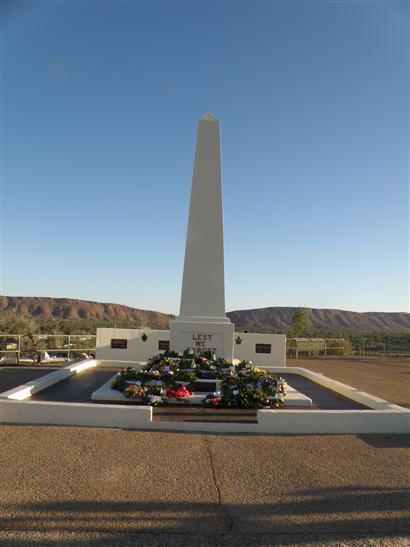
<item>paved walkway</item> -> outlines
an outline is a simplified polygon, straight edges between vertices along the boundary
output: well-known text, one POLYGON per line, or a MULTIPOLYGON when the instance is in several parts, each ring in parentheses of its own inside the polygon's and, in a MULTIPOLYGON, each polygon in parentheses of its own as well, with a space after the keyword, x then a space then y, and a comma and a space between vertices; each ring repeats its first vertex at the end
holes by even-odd
POLYGON ((46 389, 39 392, 30 398, 33 400, 55 401, 91 403, 91 394, 111 378, 120 368, 110 369, 112 368, 90 368, 53 385, 46 389))
POLYGON ((2 491, 0 527, 0 544, 17 547, 23 545, 151 546, 298 545, 409 545, 409 494, 408 437, 395 435, 341 436, 256 436, 184 434, 93 429, 46 427, 2 426, 0 430, 2 491))
POLYGON ((30 367, 19 366, 14 366, 0 367, 0 393, 7 391, 17 386, 36 379, 57 369, 56 367, 41 367, 40 369, 32 366, 30 367))

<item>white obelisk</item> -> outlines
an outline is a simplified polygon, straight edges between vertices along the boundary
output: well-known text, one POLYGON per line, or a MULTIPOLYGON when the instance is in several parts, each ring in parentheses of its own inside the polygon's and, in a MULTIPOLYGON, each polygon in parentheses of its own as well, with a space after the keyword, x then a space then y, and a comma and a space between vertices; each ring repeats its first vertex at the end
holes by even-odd
POLYGON ((218 355, 232 360, 233 352, 233 332, 234 326, 226 316, 225 310, 223 223, 220 138, 220 129, 219 122, 212 113, 208 113, 199 120, 187 235, 180 310, 180 314, 171 324, 171 350, 182 351, 189 348, 199 351, 213 349, 218 355))

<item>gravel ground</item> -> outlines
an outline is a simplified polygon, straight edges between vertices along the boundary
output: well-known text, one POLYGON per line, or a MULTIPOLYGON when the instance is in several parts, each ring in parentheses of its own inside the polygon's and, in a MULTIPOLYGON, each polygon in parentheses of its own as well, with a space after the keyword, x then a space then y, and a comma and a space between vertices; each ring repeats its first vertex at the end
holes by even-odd
POLYGON ((0 520, 0 544, 5 545, 165 545, 169 546, 218 545, 405 545, 410 544, 408 437, 401 435, 333 436, 270 436, 208 435, 51 427, 3 426, 1 432, 2 513, 0 520))
MULTIPOLYGON (((130 431, 88 428, 9 426, 0 426, 0 457, 1 491, 0 544, 16 547, 24 545, 99 546, 266 546, 270 545, 363 546, 410 546, 409 508, 410 504, 409 435, 285 436, 215 435, 130 431)), ((350 364, 339 360, 306 361, 303 365, 375 394, 386 376, 398 388, 391 388, 392 401, 400 403, 406 400, 406 387, 400 384, 405 368, 364 362, 350 364)))
POLYGON ((332 357, 334 358, 306 359, 288 359, 287 365, 304 367, 324 374, 332 378, 404 407, 410 408, 410 362, 409 358, 385 357, 332 357))

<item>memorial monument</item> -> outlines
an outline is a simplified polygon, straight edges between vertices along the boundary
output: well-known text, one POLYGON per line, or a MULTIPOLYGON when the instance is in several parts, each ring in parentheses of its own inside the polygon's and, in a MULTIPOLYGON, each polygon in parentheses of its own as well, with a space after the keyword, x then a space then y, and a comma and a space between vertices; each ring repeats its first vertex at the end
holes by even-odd
POLYGON ((224 254, 220 135, 220 124, 213 114, 208 113, 199 120, 186 243, 180 310, 179 316, 171 322, 170 349, 179 352, 191 347, 194 351, 214 350, 217 355, 229 360, 233 359, 233 344, 234 326, 226 316, 225 307, 224 254))
POLYGON ((286 366, 286 335, 239 332, 234 334, 234 326, 226 315, 225 307, 224 251, 221 162, 220 127, 218 119, 210 112, 199 119, 192 184, 179 315, 170 324, 170 330, 163 330, 143 328, 137 329, 97 328, 96 359, 126 362, 138 361, 143 363, 152 356, 169 349, 180 353, 189 348, 199 353, 210 349, 227 360, 251 360, 257 366, 286 366))

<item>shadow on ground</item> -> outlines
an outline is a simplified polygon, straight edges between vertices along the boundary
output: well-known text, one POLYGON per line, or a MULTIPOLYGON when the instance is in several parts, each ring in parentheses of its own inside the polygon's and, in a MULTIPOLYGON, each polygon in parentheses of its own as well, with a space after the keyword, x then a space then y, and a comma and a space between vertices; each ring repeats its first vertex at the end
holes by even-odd
MULTIPOLYGON (((410 529, 408 514, 409 494, 406 488, 346 487, 337 489, 327 488, 299 490, 281 502, 266 504, 192 503, 152 502, 70 501, 43 503, 3 504, 0 525, 2 544, 15 546, 33 541, 63 545, 95 544, 188 545, 256 545, 269 539, 269 544, 288 543, 302 545, 310 541, 327 541, 334 544, 344 541, 360 541, 360 539, 406 537, 410 529)), ((125 477, 124 490, 138 488, 138 484, 128 484, 125 477)))
POLYGON ((371 434, 358 434, 355 436, 365 442, 369 445, 375 448, 410 448, 410 435, 404 435, 393 434, 389 435, 371 434))

